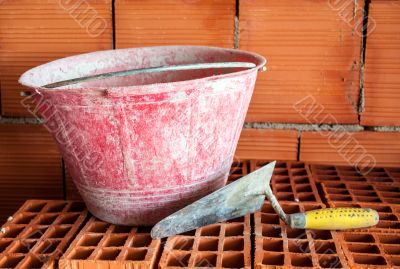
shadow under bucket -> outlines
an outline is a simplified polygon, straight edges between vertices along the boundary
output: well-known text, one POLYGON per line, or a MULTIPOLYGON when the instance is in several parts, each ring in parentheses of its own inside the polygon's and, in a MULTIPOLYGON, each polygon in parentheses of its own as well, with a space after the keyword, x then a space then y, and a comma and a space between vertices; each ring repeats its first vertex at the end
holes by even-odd
POLYGON ((47 129, 51 132, 59 148, 74 182, 91 213, 102 220, 121 225, 151 225, 188 204, 223 186, 227 179, 236 147, 253 90, 258 70, 264 66, 266 60, 259 55, 238 50, 193 46, 166 46, 102 51, 65 58, 39 66, 28 71, 21 76, 20 83, 32 89, 31 97, 36 105, 36 109, 43 118, 47 129), (153 67, 222 62, 246 62, 255 64, 255 68, 212 68, 196 70, 171 71, 139 74, 88 81, 50 89, 42 86, 60 81, 131 69, 140 69, 153 67))

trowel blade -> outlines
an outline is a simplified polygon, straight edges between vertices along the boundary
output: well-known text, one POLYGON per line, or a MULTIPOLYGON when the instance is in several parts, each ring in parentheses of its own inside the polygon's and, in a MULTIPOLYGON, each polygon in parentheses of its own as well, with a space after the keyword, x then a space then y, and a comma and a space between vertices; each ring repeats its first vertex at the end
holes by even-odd
POLYGON ((178 234, 211 224, 240 217, 257 211, 262 207, 265 199, 265 192, 269 185, 275 165, 275 161, 265 166, 230 184, 210 194, 191 204, 162 220, 153 227, 150 235, 154 238, 162 238, 178 234))

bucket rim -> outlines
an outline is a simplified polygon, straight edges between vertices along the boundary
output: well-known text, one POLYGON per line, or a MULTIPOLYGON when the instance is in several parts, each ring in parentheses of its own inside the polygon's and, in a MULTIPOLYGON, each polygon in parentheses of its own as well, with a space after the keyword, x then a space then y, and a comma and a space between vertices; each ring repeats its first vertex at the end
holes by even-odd
POLYGON ((61 58, 39 65, 24 72, 19 78, 18 82, 22 85, 26 87, 45 92, 65 92, 67 91, 78 92, 91 90, 96 91, 113 90, 111 91, 126 90, 131 90, 140 89, 142 92, 147 87, 152 87, 159 86, 164 89, 173 88, 173 86, 183 86, 186 84, 191 83, 190 84, 221 79, 240 76, 260 70, 266 65, 267 61, 265 57, 257 53, 239 49, 225 48, 211 46, 189 45, 167 45, 165 46, 153 46, 133 48, 110 49, 78 54, 61 58), (184 80, 172 82, 164 82, 139 85, 117 86, 89 86, 91 87, 71 85, 62 87, 52 88, 48 88, 40 86, 33 82, 30 78, 33 74, 42 70, 50 65, 55 65, 64 61, 69 60, 78 59, 87 56, 93 56, 100 54, 109 53, 110 55, 119 51, 130 51, 146 49, 164 49, 162 48, 175 49, 181 48, 200 49, 207 49, 217 51, 221 51, 246 55, 254 58, 255 67, 239 71, 193 79, 184 80))

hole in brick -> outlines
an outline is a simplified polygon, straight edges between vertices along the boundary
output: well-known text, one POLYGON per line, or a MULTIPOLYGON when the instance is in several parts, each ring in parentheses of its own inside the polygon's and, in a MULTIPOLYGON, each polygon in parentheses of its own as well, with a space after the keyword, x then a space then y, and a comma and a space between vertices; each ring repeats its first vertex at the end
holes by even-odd
POLYGON ((288 175, 288 170, 286 169, 275 169, 274 173, 273 173, 274 175, 283 176, 288 176, 289 174, 288 175))
POLYGON ((309 232, 311 233, 311 235, 314 240, 327 240, 332 239, 332 236, 330 231, 322 230, 313 230, 309 232))
POLYGON ((130 233, 130 232, 132 229, 133 228, 129 226, 125 226, 115 225, 113 231, 111 232, 116 233, 130 233))
POLYGON ((319 257, 319 265, 323 268, 341 268, 343 267, 341 263, 340 259, 338 256, 324 255, 319 257))
POLYGON ((383 245, 384 250, 387 254, 394 255, 399 255, 400 253, 400 247, 396 245, 397 246, 391 245, 387 245, 383 244, 382 247, 383 245))
POLYGON ((358 196, 355 196, 355 201, 362 202, 382 202, 380 198, 376 197, 359 196, 358 196))
POLYGON ((381 220, 396 221, 399 219, 394 215, 392 214, 387 214, 381 213, 379 215, 379 219, 381 220))
POLYGON ((219 236, 220 230, 220 225, 208 225, 210 226, 203 227, 201 230, 201 236, 219 236))
POLYGON ((37 224, 42 225, 49 225, 53 223, 56 219, 58 216, 58 214, 42 214, 44 215, 40 216, 37 222, 37 224))
POLYGON ((286 230, 287 236, 288 238, 305 239, 306 239, 306 231, 303 229, 297 229, 287 228, 286 230))
POLYGON ((377 254, 380 252, 377 246, 376 245, 362 244, 350 244, 349 243, 348 248, 351 252, 360 253, 372 253, 377 254))
POLYGON ((13 223, 16 224, 28 224, 32 221, 31 220, 35 218, 36 214, 28 213, 22 213, 20 214, 14 218, 13 223))
POLYGON ((186 267, 188 266, 188 264, 190 257, 190 253, 185 253, 174 252, 170 253, 167 263, 167 266, 186 267))
POLYGON ((298 205, 282 205, 282 209, 283 208, 285 213, 289 214, 296 213, 300 212, 300 209, 298 205))
POLYGON ((226 251, 242 251, 244 248, 244 239, 242 238, 226 238, 224 241, 223 250, 226 251))
POLYGON ((103 222, 93 222, 90 226, 87 231, 89 232, 96 233, 105 233, 109 227, 110 225, 110 224, 103 222))
POLYGON ((44 240, 39 246, 37 250, 38 253, 45 254, 50 254, 54 252, 57 248, 61 241, 62 240, 44 240))
POLYGON ((261 216, 261 221, 262 223, 271 224, 279 224, 279 216, 275 214, 268 214, 262 213, 261 216))
POLYGON ((105 247, 120 247, 124 246, 125 243, 128 237, 129 236, 123 235, 110 235, 109 239, 108 237, 104 244, 105 247))
POLYGON ((212 238, 201 238, 199 242, 198 249, 200 251, 217 251, 218 249, 218 239, 212 238))
POLYGON ((297 186, 296 189, 297 192, 312 192, 312 189, 310 185, 308 184, 304 184, 306 185, 297 186))
POLYGON ((81 214, 66 214, 68 215, 64 215, 60 216, 58 220, 57 219, 57 224, 74 224, 78 219, 80 215, 81 214))
POLYGON ((349 194, 348 190, 329 188, 326 189, 326 190, 328 194, 332 194, 345 195, 350 195, 350 192, 349 194))
POLYGON ((27 253, 29 252, 33 249, 37 242, 37 240, 19 240, 21 241, 16 241, 14 245, 11 247, 10 252, 19 253, 27 253))
POLYGON ((339 181, 342 179, 338 176, 328 175, 319 175, 318 178, 318 180, 323 181, 339 181))
POLYGON ((6 229, 6 231, 3 236, 5 238, 16 238, 24 229, 24 227, 18 226, 8 226, 6 229))
POLYGON ((333 254, 337 253, 335 244, 333 242, 315 241, 314 244, 315 249, 316 253, 323 254, 333 254))
POLYGON ((45 260, 38 258, 40 257, 34 256, 30 256, 23 262, 23 266, 21 267, 25 268, 34 269, 38 269, 42 268, 43 264, 44 264, 45 260))
POLYGON ((133 239, 132 246, 135 247, 147 247, 151 244, 152 240, 151 236, 147 234, 136 234, 134 238, 133 239))
POLYGON ((46 208, 46 212, 59 212, 63 211, 63 210, 67 204, 66 202, 56 202, 58 203, 53 203, 47 206, 49 207, 46 208))
POLYGON ((273 237, 277 238, 282 237, 281 232, 281 228, 272 226, 270 225, 262 225, 262 235, 266 237, 273 237))
POLYGON ((264 203, 261 210, 262 213, 271 213, 276 214, 276 213, 270 204, 264 203))
POLYGON ((244 255, 241 253, 233 253, 225 252, 222 258, 222 267, 225 268, 240 268, 244 267, 244 255))
POLYGON ((302 162, 294 162, 296 163, 291 163, 291 168, 304 168, 304 163, 302 162))
POLYGON ((275 191, 278 192, 293 192, 292 188, 290 184, 286 185, 288 184, 278 184, 273 187, 275 187, 275 191))
POLYGON ((225 229, 225 236, 227 237, 232 236, 236 236, 243 235, 244 231, 244 225, 242 224, 237 224, 233 223, 235 224, 226 224, 225 229))
POLYGON ((371 208, 379 212, 388 213, 393 213, 393 212, 390 206, 386 206, 374 204, 372 205, 373 204, 369 205, 367 205, 371 208))
POLYGON ((102 260, 106 260, 110 261, 115 260, 118 256, 121 250, 119 249, 102 249, 99 254, 98 253, 97 259, 102 260))
POLYGON ((379 222, 377 226, 378 228, 391 229, 400 229, 400 223, 395 221, 388 221, 383 220, 379 221, 379 222))
POLYGON ((25 256, 5 256, 4 258, 0 260, 0 268, 16 268, 19 263, 21 262, 24 257, 25 256))
POLYGON ((265 265, 284 265, 284 254, 273 253, 269 252, 265 252, 263 256, 262 264, 265 265))
POLYGON ((148 235, 151 231, 152 227, 144 226, 139 226, 137 229, 136 233, 148 233, 148 235))
POLYGON ((32 204, 28 205, 25 209, 26 212, 40 212, 46 204, 45 202, 33 202, 32 204))
POLYGON ((378 235, 380 242, 386 244, 399 244, 400 240, 400 235, 390 234, 392 235, 378 235))
POLYGON ((78 245, 81 246, 97 246, 103 237, 102 235, 98 235, 88 234, 86 235, 85 235, 79 240, 78 245))
POLYGON ((372 235, 368 234, 359 234, 349 233, 345 233, 344 235, 343 233, 344 240, 348 242, 360 242, 371 243, 375 242, 375 241, 372 235))
POLYGON ((353 255, 354 262, 358 264, 378 265, 386 265, 386 261, 385 260, 382 256, 364 255, 353 255))
POLYGON ((352 197, 349 195, 341 195, 331 194, 330 196, 329 194, 329 199, 333 201, 352 201, 352 197))
POLYGON ((312 260, 311 256, 307 255, 291 255, 291 263, 293 266, 304 267, 313 267, 312 260))
POLYGON ((89 258, 92 253, 93 253, 94 249, 88 248, 76 248, 78 249, 73 250, 69 257, 70 259, 81 260, 85 260, 89 258))
MULTIPOLYGON (((286 162, 281 161, 277 161, 275 166, 275 170, 277 168, 286 168, 287 166, 286 162)), ((269 162, 264 162, 261 164, 264 164, 259 166, 262 166, 267 165, 269 162)))
POLYGON ((278 193, 275 195, 278 200, 287 201, 294 201, 294 195, 291 193, 278 193))
POLYGON ((400 266, 400 257, 397 256, 393 256, 392 255, 391 260, 394 266, 400 266))
POLYGON ((69 206, 67 212, 81 212, 85 210, 85 204, 82 202, 72 202, 69 206))
POLYGON ((245 219, 244 217, 240 217, 232 219, 225 221, 228 223, 233 223, 238 222, 242 223, 246 220, 245 219))
POLYGON ((176 237, 173 245, 173 249, 178 250, 192 250, 193 246, 194 240, 193 238, 180 237, 176 237))
POLYGON ((49 238, 64 238, 67 234, 70 231, 71 227, 68 227, 54 226, 52 230, 49 232, 48 237, 49 238))
POLYGON ((195 236, 196 230, 193 230, 189 231, 186 232, 180 234, 182 235, 187 236, 195 236))
POLYGON ((296 176, 294 179, 295 184, 309 184, 310 182, 307 176, 296 176))
POLYGON ((12 239, 0 239, 0 253, 4 251, 10 246, 13 241, 12 239))
POLYGON ((310 248, 309 247, 308 242, 304 242, 297 240, 288 240, 288 247, 290 252, 297 253, 308 253, 310 252, 310 248))
POLYGON ((307 171, 304 169, 292 169, 292 175, 295 176, 307 176, 307 171))
POLYGON ((290 184, 290 178, 287 176, 273 176, 272 181, 277 184, 290 184))
POLYGON ((297 195, 299 200, 302 201, 316 201, 315 197, 313 193, 300 193, 298 194, 297 195))
POLYGON ((147 249, 128 249, 125 259, 126 260, 130 260, 134 261, 145 260, 145 258, 147 253, 147 249))
POLYGON ((197 254, 194 262, 195 267, 215 267, 216 265, 217 259, 217 255, 212 253, 200 253, 198 254, 197 254))
POLYGON ((24 233, 23 238, 32 239, 38 239, 42 237, 47 230, 47 227, 32 227, 32 228, 25 232, 24 233))
POLYGON ((282 240, 278 240, 264 239, 263 242, 263 250, 267 251, 278 252, 283 252, 283 242, 282 240))

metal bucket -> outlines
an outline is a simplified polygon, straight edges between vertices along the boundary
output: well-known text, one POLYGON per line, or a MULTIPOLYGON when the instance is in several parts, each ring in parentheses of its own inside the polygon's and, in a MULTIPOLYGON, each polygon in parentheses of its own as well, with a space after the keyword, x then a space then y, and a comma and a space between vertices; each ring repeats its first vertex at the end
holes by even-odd
POLYGON ((151 225, 193 201, 223 186, 227 179, 237 143, 252 94, 258 70, 265 64, 265 59, 258 55, 237 50, 194 46, 166 46, 102 51, 65 58, 39 66, 28 71, 21 76, 20 83, 32 89, 36 108, 41 114, 48 129, 53 135, 73 179, 90 212, 98 218, 115 224, 130 225, 151 225), (192 70, 150 73, 91 81, 50 89, 41 86, 55 82, 80 77, 135 68, 198 63, 223 62, 227 61, 248 62, 254 63, 256 67, 249 69, 216 69, 192 70))

